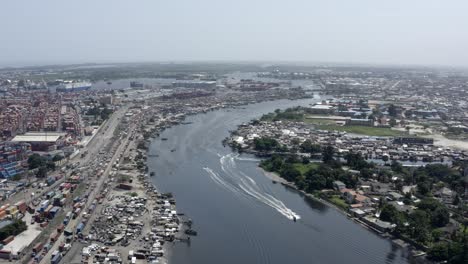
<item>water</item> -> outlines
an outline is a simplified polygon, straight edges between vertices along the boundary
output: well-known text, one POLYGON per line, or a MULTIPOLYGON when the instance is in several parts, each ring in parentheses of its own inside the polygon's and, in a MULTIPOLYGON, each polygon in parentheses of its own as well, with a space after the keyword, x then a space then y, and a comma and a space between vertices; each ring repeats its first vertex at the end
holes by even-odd
POLYGON ((404 251, 392 245, 390 241, 382 238, 347 219, 343 214, 318 202, 307 199, 296 192, 288 189, 279 184, 273 184, 258 168, 258 160, 250 155, 237 155, 228 148, 222 146, 221 141, 238 125, 276 109, 309 104, 315 100, 267 102, 248 106, 244 109, 222 110, 189 117, 191 124, 175 126, 163 132, 161 136, 169 140, 154 139, 150 147, 149 153, 160 155, 148 159, 149 169, 157 174, 152 178, 158 189, 164 192, 172 192, 176 197, 178 211, 186 213, 194 222, 193 228, 198 232, 198 236, 193 238, 190 245, 179 243, 173 246, 169 262, 175 264, 248 263, 408 263, 404 251), (291 221, 295 216, 299 221, 291 221))

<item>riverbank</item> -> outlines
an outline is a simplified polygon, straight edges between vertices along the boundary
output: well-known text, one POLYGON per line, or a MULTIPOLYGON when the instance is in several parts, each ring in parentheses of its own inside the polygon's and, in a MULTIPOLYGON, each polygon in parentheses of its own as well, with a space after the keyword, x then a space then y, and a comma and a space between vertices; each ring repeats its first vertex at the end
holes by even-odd
MULTIPOLYGON (((345 210, 341 207, 336 205, 332 202, 305 191, 300 189, 292 182, 287 181, 276 173, 267 171, 258 165, 258 168, 265 177, 271 180, 275 183, 279 183, 285 187, 293 190, 297 192, 307 198, 321 203, 329 207, 334 209, 341 214, 345 216, 353 222, 374 233, 380 236, 385 239, 389 239, 392 243, 398 246, 403 249, 411 250, 413 253, 413 257, 420 257, 425 255, 425 252, 418 250, 409 243, 405 242, 400 238, 395 236, 390 233, 382 231, 372 226, 365 222, 361 219, 350 214, 348 210, 345 210)), ((424 259, 418 261, 424 261, 421 263, 431 263, 424 259)))

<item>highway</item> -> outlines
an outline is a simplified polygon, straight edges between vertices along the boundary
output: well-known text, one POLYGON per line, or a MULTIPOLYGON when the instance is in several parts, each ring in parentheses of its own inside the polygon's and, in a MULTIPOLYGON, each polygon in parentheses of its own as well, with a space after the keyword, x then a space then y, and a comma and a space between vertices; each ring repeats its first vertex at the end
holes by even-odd
MULTIPOLYGON (((113 142, 112 141, 115 130, 128 109, 128 106, 116 112, 112 117, 107 124, 108 128, 103 131, 100 135, 95 137, 88 145, 88 153, 86 161, 83 165, 87 165, 90 163, 88 170, 88 175, 93 172, 98 165, 99 161, 103 162, 104 157, 107 153, 99 154, 106 145, 110 143, 113 147, 111 149, 112 157, 105 167, 102 175, 96 180, 98 181, 90 182, 97 179, 95 177, 84 179, 86 186, 94 186, 88 190, 88 197, 85 204, 82 209, 80 215, 75 219, 70 220, 69 224, 67 225, 66 230, 71 230, 75 231, 79 223, 83 222, 83 212, 87 212, 97 195, 101 193, 111 171, 115 163, 119 163, 121 157, 127 147, 131 133, 136 126, 134 122, 131 125, 125 132, 127 133, 124 138, 113 142)), ((72 247, 62 260, 61 263, 72 263, 73 258, 81 249, 81 247, 75 238, 72 242, 72 247)), ((60 244, 65 241, 65 237, 62 232, 58 240, 45 256, 40 263, 49 263, 53 252, 57 250, 60 244)), ((85 225, 88 230, 90 225, 85 225)))
MULTIPOLYGON (((91 141, 81 150, 82 154, 85 150, 88 154, 82 158, 80 154, 68 161, 70 165, 80 161, 80 174, 85 177, 85 178, 80 185, 85 186, 88 192, 88 199, 81 212, 84 212, 88 209, 107 177, 112 167, 112 165, 120 155, 123 149, 126 144, 115 145, 119 141, 113 142, 114 138, 114 132, 130 106, 126 106, 122 107, 112 114, 110 117, 96 133, 97 133, 91 141), (110 160, 107 164, 105 171, 97 181, 92 183, 91 181, 96 180, 96 171, 99 171, 99 163, 105 164, 107 157, 111 157, 111 153, 103 151, 108 146, 112 145, 118 146, 117 150, 110 160), (95 188, 89 189, 95 183, 95 188)), ((39 263, 50 263, 51 255, 65 239, 65 238, 62 232, 58 240, 39 263)), ((53 189, 63 182, 72 174, 68 171, 64 177, 46 189, 41 193, 44 193, 53 189)), ((66 228, 68 230, 74 230, 78 224, 82 219, 82 213, 77 218, 70 221, 66 228)), ((64 207, 60 214, 65 214, 72 208, 63 206, 64 207)), ((24 263, 28 261, 31 252, 26 252, 26 259, 22 262, 24 263)), ((50 234, 46 234, 46 238, 47 240, 50 234)), ((33 244, 39 242, 35 240, 33 244)), ((128 140, 127 136, 124 141, 128 140)), ((77 196, 75 192, 74 197, 77 196)))

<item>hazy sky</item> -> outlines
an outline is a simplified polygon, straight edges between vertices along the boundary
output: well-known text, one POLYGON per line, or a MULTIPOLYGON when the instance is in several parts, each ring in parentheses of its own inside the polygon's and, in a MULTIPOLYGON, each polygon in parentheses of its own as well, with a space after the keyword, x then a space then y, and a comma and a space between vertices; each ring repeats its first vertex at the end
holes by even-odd
POLYGON ((361 63, 455 65, 468 66, 468 0, 254 0, 41 0, 7 0, 1 2, 0 29, 0 65, 59 63, 211 60, 295 61, 361 63))

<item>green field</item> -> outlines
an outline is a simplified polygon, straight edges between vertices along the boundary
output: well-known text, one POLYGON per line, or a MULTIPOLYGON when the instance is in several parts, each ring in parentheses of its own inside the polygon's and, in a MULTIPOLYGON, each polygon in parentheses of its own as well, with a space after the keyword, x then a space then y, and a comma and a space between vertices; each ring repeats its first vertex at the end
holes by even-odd
POLYGON ((300 171, 303 176, 309 169, 316 168, 320 165, 317 163, 310 163, 306 164, 300 163, 295 163, 293 164, 294 168, 295 168, 300 171))
POLYGON ((348 208, 348 204, 342 199, 338 196, 337 195, 333 195, 333 196, 329 198, 329 201, 338 207, 344 209, 342 210, 346 210, 348 208))
POLYGON ((402 136, 407 134, 405 132, 393 130, 389 128, 374 127, 358 126, 349 126, 327 125, 320 125, 316 127, 318 129, 332 131, 338 131, 356 134, 372 136, 402 136))

